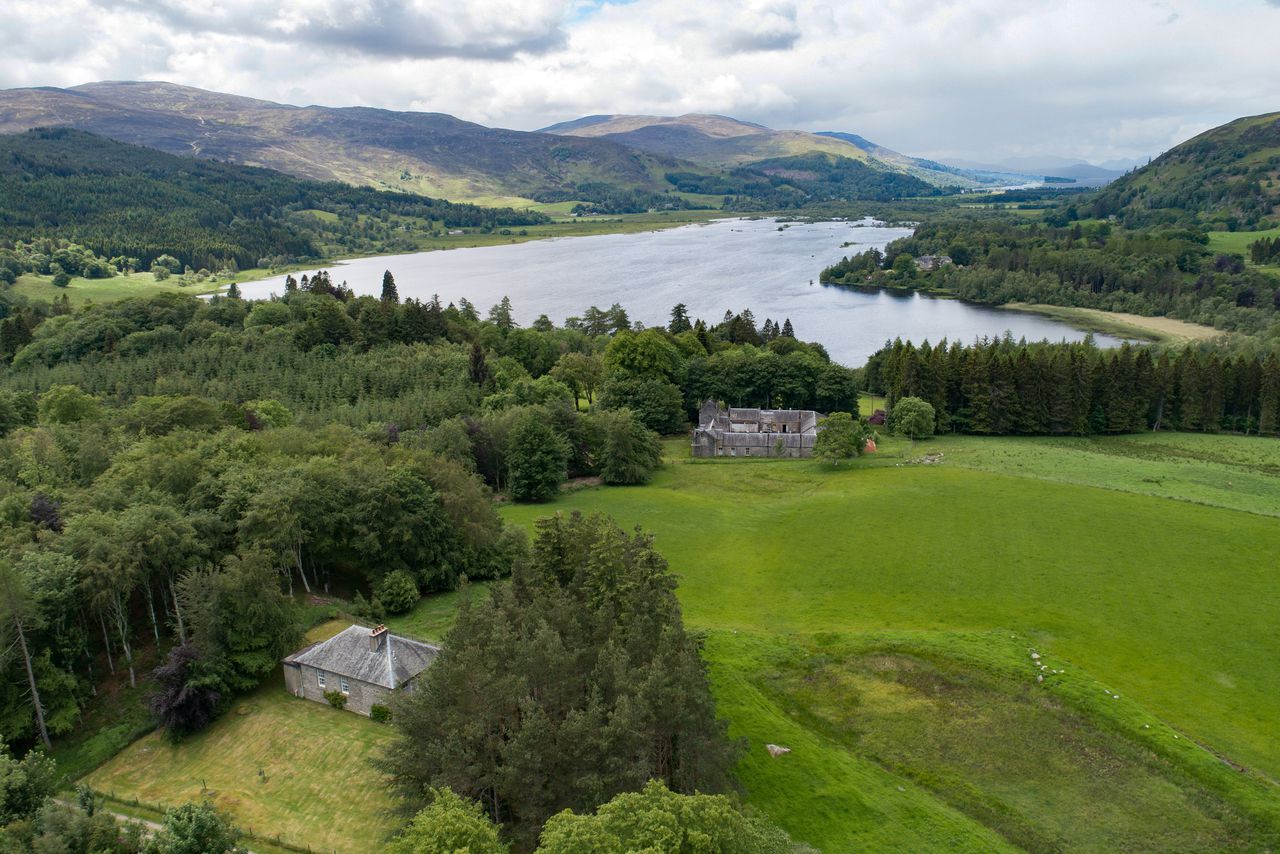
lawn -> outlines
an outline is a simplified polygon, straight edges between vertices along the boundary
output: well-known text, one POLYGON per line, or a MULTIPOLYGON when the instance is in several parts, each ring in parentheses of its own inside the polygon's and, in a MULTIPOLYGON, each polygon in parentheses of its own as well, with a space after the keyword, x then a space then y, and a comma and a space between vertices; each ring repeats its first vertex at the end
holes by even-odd
MULTIPOLYGON (((376 849, 398 823, 385 812, 389 793, 369 761, 392 736, 392 730, 365 717, 290 696, 278 674, 256 691, 236 701, 227 713, 204 732, 175 744, 157 732, 139 740, 87 776, 83 782, 111 797, 155 806, 174 805, 207 796, 230 813, 242 829, 291 844, 350 854, 376 849)), ((328 623, 308 633, 311 640, 321 639, 347 624, 328 623)))
POLYGON ((1253 438, 1164 435, 1097 439, 942 439, 922 443, 884 442, 881 453, 834 473, 807 462, 759 460, 686 461, 682 442, 668 444, 671 464, 648 487, 577 490, 546 506, 507 506, 504 516, 522 524, 555 510, 601 511, 651 532, 679 578, 687 624, 704 632, 721 712, 753 745, 741 773, 751 799, 799 837, 828 850, 869 847, 992 850, 991 832, 1034 848, 1217 850, 1280 828, 1280 743, 1273 737, 1280 720, 1280 633, 1275 632, 1276 560, 1280 545, 1280 442, 1253 438), (867 704, 860 715, 845 717, 850 697, 877 697, 887 676, 867 670, 885 642, 918 657, 924 649, 942 672, 980 685, 954 708, 977 727, 935 726, 926 731, 937 743, 897 744, 922 737, 924 722, 867 704), (1030 759, 975 766, 985 726, 1018 741, 1030 759), (1031 671, 1014 678, 1029 648, 1060 664, 1071 676, 1030 688, 1031 671), (825 647, 848 649, 816 671, 802 662, 825 647), (780 760, 760 751, 765 740, 802 747, 780 760), (1060 754, 1064 737, 1094 758, 1072 764, 1060 754), (928 450, 943 453, 941 465, 902 464, 928 450), (1115 808, 1117 802, 1143 803, 1144 821, 1115 808), (1095 826, 1091 836, 1073 824, 1084 816, 1095 826))

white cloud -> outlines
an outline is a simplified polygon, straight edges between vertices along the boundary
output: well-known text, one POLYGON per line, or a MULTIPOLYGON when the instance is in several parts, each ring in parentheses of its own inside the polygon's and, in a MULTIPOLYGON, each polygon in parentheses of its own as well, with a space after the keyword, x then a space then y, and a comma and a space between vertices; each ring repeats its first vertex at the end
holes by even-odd
POLYGON ((1280 0, 1076 0, 1069 4, 998 0, 890 0, 858 4, 833 0, 652 0, 618 3, 571 0, 286 0, 265 10, 255 0, 7 0, 5 53, 0 54, 0 86, 69 85, 99 79, 159 79, 294 103, 355 104, 446 112, 488 124, 531 129, 586 113, 720 112, 778 127, 851 131, 908 153, 982 160, 1016 155, 1061 154, 1101 159, 1145 156, 1234 116, 1280 109, 1280 64, 1274 60, 1274 33, 1280 30, 1280 0))

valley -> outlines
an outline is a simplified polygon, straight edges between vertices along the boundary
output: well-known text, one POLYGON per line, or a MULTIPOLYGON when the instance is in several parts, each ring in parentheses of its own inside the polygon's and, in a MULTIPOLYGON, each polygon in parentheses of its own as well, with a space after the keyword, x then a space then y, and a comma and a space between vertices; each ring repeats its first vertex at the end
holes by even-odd
POLYGON ((843 854, 847 852, 1280 852, 1280 573, 1280 116, 1270 99, 1275 3, 1237 4, 1229 21, 1204 0, 1126 7, 658 3, 278 5, 89 2, 16 8, 0 78, 0 851, 22 854, 843 854))

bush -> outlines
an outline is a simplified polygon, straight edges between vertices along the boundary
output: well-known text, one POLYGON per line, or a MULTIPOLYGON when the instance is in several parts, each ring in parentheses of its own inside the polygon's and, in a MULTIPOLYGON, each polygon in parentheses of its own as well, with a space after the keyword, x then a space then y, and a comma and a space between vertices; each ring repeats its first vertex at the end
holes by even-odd
POLYGON ((373 704, 370 708, 369 718, 378 723, 388 723, 391 719, 391 711, 388 706, 380 704, 373 704))
POLYGON ((324 696, 327 702, 335 709, 344 709, 348 701, 347 695, 338 690, 329 690, 324 692, 324 696))
POLYGON ((396 570, 385 576, 375 589, 375 596, 388 614, 401 614, 410 611, 420 599, 420 593, 416 582, 410 573, 403 570, 396 570))

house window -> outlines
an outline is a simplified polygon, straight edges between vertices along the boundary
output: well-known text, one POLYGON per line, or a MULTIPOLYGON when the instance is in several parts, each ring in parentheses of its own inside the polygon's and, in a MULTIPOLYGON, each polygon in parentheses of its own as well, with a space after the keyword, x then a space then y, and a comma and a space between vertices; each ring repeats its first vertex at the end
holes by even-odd
POLYGON ((318 671, 317 676, 317 683, 320 688, 326 688, 326 678, 324 673, 318 671))
POLYGON ((350 692, 348 683, 346 679, 340 679, 340 689, 343 694, 349 694, 350 692))

